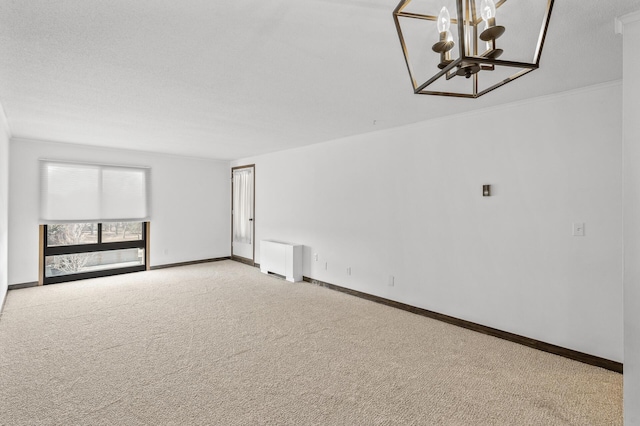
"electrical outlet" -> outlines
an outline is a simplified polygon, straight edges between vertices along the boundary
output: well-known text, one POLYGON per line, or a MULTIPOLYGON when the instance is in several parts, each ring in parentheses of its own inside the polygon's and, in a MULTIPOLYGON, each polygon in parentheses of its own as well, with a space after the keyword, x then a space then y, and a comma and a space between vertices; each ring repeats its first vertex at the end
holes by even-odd
POLYGON ((328 270, 328 262, 325 262, 324 267, 325 270, 328 270))
POLYGON ((348 267, 347 270, 347 275, 351 275, 351 267, 348 267))
POLYGON ((574 223, 573 226, 573 236, 585 236, 585 224, 583 223, 574 223))
POLYGON ((395 280, 393 275, 390 275, 388 281, 388 286, 393 287, 394 287, 395 283, 395 280))
POLYGON ((318 255, 316 252, 314 255, 314 260, 317 262, 319 258, 318 259, 318 255))

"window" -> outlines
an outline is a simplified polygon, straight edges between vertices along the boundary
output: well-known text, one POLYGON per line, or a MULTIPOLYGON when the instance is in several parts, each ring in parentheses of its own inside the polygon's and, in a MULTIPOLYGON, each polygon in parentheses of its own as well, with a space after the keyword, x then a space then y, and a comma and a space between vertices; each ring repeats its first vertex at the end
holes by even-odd
POLYGON ((147 234, 150 217, 150 168, 118 165, 92 164, 40 159, 40 175, 41 272, 40 279, 43 284, 47 284, 145 270, 148 262, 147 234))
POLYGON ((145 270, 147 265, 146 254, 146 244, 148 227, 146 222, 109 222, 105 223, 77 223, 49 224, 43 226, 43 284, 48 284, 145 270))
POLYGON ((150 217, 150 168, 146 167, 77 163, 54 160, 40 160, 40 217, 42 246, 40 280, 45 284, 145 270, 148 262, 147 234, 150 217))

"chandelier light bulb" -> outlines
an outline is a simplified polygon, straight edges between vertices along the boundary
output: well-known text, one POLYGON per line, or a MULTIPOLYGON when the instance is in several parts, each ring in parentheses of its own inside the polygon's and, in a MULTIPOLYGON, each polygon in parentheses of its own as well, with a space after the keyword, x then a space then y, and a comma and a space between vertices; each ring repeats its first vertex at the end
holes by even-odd
POLYGON ((440 33, 448 31, 450 27, 450 15, 448 10, 446 7, 442 7, 442 8, 438 17, 437 24, 437 28, 440 33))
POLYGON ((482 19, 485 21, 489 21, 489 19, 497 17, 496 16, 496 8, 495 4, 493 0, 482 0, 480 4, 480 8, 482 19))

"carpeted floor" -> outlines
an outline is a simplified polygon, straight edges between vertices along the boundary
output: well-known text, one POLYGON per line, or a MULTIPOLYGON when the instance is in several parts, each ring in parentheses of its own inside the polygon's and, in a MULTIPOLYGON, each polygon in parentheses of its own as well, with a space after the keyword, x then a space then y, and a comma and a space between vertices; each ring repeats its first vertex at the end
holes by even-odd
POLYGON ((234 262, 227 261, 10 291, 0 322, 0 425, 485 425, 622 425, 622 376, 618 374, 306 283, 291 283, 261 274, 257 269, 234 262))

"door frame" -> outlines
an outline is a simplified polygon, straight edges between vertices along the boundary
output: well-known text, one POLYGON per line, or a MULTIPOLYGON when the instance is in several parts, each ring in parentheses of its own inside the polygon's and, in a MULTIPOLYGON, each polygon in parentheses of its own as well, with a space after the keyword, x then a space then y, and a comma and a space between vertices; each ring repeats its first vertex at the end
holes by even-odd
POLYGON ((231 259, 237 261, 248 264, 255 267, 255 248, 256 244, 255 235, 255 210, 256 188, 255 181, 256 183, 256 178, 255 163, 246 165, 232 167, 231 170, 231 251, 230 249, 231 259), (248 168, 253 168, 253 191, 252 214, 253 223, 252 230, 252 258, 250 259, 239 256, 235 256, 233 252, 233 216, 234 212, 233 193, 233 174, 235 170, 241 169, 245 169, 248 168))

